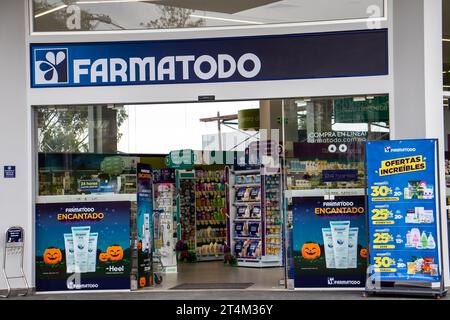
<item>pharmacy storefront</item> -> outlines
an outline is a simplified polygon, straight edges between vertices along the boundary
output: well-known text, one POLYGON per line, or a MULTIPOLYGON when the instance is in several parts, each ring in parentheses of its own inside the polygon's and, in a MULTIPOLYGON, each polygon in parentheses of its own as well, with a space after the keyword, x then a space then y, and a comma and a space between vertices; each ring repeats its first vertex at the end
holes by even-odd
MULTIPOLYGON (((28 215, 15 224, 26 224, 27 242, 26 273, 37 292, 99 290, 208 289, 309 289, 362 290, 366 282, 370 244, 367 205, 366 143, 370 141, 422 138, 441 139, 441 127, 430 123, 439 116, 426 105, 411 102, 411 95, 434 97, 435 92, 428 88, 406 94, 404 86, 409 70, 399 56, 402 48, 399 42, 409 17, 395 1, 364 1, 380 9, 377 16, 367 14, 330 21, 282 21, 278 23, 248 23, 257 20, 225 17, 261 10, 292 1, 270 1, 229 13, 215 7, 201 11, 191 2, 181 9, 177 4, 150 5, 157 9, 171 8, 190 15, 190 24, 177 28, 153 22, 146 25, 148 30, 106 31, 104 17, 95 31, 78 30, 55 24, 48 31, 43 20, 76 13, 77 4, 58 9, 52 1, 35 1, 8 5, 19 14, 23 9, 30 18, 30 29, 25 38, 27 131, 30 135, 26 164, 20 164, 12 156, 5 165, 17 166, 17 177, 6 181, 24 179, 29 187, 28 215), (197 16, 198 12, 220 12, 220 19, 210 22, 212 14, 197 16), (345 252, 333 249, 343 242, 346 248, 345 252), (419 136, 409 127, 417 122, 419 136), (21 171, 28 167, 29 177, 24 177, 21 171)), ((434 271, 448 278, 447 234, 433 234, 429 243, 443 243, 439 259, 445 263, 434 271)), ((92 18, 98 3, 79 10, 92 18)), ((411 56, 425 44, 412 42, 411 56)), ((441 190, 437 179, 433 191, 437 196, 441 190)), ((136 5, 146 9, 150 4, 129 4, 128 10, 136 5)), ((107 13, 114 18, 114 4, 107 13)), ((121 24, 112 18, 110 26, 121 24)))

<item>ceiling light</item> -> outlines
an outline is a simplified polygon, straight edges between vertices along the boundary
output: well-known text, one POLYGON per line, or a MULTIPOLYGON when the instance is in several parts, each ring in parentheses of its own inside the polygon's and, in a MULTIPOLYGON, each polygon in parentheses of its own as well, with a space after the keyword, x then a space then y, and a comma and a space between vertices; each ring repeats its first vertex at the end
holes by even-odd
POLYGON ((223 18, 219 17, 207 16, 192 14, 191 13, 190 17, 197 18, 214 20, 225 21, 242 23, 253 24, 263 24, 262 22, 252 21, 236 19, 223 18))
POLYGON ((62 5, 51 9, 35 15, 34 17, 37 18, 41 17, 48 14, 59 10, 67 7, 67 5, 62 5))

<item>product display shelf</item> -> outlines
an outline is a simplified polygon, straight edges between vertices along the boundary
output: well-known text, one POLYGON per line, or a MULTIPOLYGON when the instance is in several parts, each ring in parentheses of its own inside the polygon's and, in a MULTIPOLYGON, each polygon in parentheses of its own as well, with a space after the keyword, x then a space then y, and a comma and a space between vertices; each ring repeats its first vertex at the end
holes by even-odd
MULTIPOLYGON (((278 234, 272 233, 269 234, 269 230, 274 230, 272 220, 267 225, 265 209, 269 205, 273 205, 273 191, 266 187, 264 176, 261 175, 261 169, 250 168, 249 170, 235 170, 231 173, 229 189, 230 197, 232 205, 230 207, 230 229, 231 249, 238 261, 238 266, 247 267, 273 267, 282 265, 281 246, 281 240, 276 243, 270 243, 268 239, 271 238, 281 239, 281 220, 279 221, 280 227, 278 234), (275 250, 274 247, 280 248, 276 255, 270 254, 275 250), (269 199, 265 196, 267 188, 269 199)), ((277 191, 278 197, 281 193, 277 191)), ((279 197, 276 202, 279 203, 279 197)))
POLYGON ((195 252, 196 244, 196 219, 195 196, 195 171, 177 170, 176 178, 177 192, 177 209, 178 215, 177 220, 179 221, 178 234, 178 240, 182 240, 188 247, 188 251, 195 252))
POLYGON ((222 260, 225 246, 227 231, 227 225, 226 216, 227 212, 226 205, 225 176, 224 170, 214 170, 196 169, 196 190, 195 194, 196 198, 196 255, 198 261, 205 261, 222 260))
POLYGON ((174 216, 176 215, 175 194, 175 187, 174 183, 166 182, 156 182, 153 187, 154 197, 153 195, 154 203, 154 208, 161 211, 159 233, 161 237, 158 239, 154 238, 154 248, 161 257, 161 261, 164 266, 164 271, 167 273, 177 273, 177 266, 175 246, 177 240, 174 235, 176 228, 174 221, 174 216))
POLYGON ((283 266, 283 245, 284 241, 283 234, 282 200, 281 197, 282 193, 281 186, 281 175, 278 173, 271 174, 263 175, 261 179, 263 187, 263 206, 262 210, 264 219, 264 254, 265 252, 264 258, 266 262, 273 266, 283 266))

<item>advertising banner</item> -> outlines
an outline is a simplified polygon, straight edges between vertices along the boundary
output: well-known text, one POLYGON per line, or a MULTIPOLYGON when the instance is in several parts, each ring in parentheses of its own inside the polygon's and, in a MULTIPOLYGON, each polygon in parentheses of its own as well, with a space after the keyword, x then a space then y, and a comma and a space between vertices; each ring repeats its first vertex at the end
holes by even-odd
POLYGON ((138 163, 137 168, 137 236, 138 276, 138 287, 140 288, 153 285, 152 259, 153 241, 153 208, 152 185, 152 180, 151 168, 149 165, 138 163))
POLYGON ((130 289, 130 202, 87 202, 85 203, 64 203, 36 204, 36 291, 99 290, 130 289))
POLYGON ((367 147, 368 204, 370 249, 370 263, 373 267, 374 276, 383 281, 401 281, 405 280, 435 282, 440 281, 440 270, 438 244, 437 213, 439 192, 437 180, 437 140, 413 140, 368 142, 367 147))
POLYGON ((42 44, 30 44, 31 88, 56 87, 119 86, 189 83, 206 83, 252 81, 266 81, 300 79, 350 77, 388 75, 388 29, 368 29, 351 31, 224 38, 191 39, 114 42, 42 44))
POLYGON ((293 198, 293 251, 293 273, 296 288, 328 288, 351 287, 364 287, 366 278, 367 238, 366 233, 365 196, 346 196, 344 197, 337 197, 333 200, 324 200, 324 197, 309 197, 293 198))

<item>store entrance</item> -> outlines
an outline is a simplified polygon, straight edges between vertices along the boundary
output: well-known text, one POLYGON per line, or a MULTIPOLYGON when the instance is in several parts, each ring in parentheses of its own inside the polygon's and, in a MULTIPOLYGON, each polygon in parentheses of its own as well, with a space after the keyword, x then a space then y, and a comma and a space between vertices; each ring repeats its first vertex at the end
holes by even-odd
POLYGON ((133 105, 47 106, 36 108, 38 164, 38 193, 36 201, 36 291, 71 290, 65 280, 78 270, 82 275, 80 287, 97 285, 102 289, 147 289, 152 290, 235 289, 324 288, 337 285, 328 279, 349 279, 359 287, 364 284, 367 252, 367 238, 365 234, 364 194, 365 182, 363 147, 365 140, 389 139, 388 96, 343 97, 247 101, 133 105), (347 262, 338 268, 333 264, 336 254, 325 244, 334 241, 332 227, 341 220, 347 224, 349 249, 344 251, 347 262), (74 236, 90 248, 86 259, 86 252, 71 253, 74 236), (362 211, 357 216, 340 213, 342 203, 362 211), (51 252, 58 254, 58 259, 50 261, 44 257, 51 252))
MULTIPOLYGON (((270 174, 265 173, 258 154, 261 140, 261 130, 268 125, 261 124, 261 101, 246 101, 242 102, 227 102, 122 106, 128 117, 123 128, 123 144, 129 143, 127 152, 142 154, 140 162, 151 166, 153 193, 153 271, 161 276, 162 282, 153 287, 161 289, 267 289, 284 287, 283 236, 283 215, 281 209, 281 168, 270 174), (159 164, 155 162, 154 155, 160 155, 159 164)), ((265 106, 266 113, 270 113, 269 104, 265 106)), ((140 230, 138 225, 137 236, 139 244, 140 230)), ((280 143, 278 133, 276 145, 280 143)))
POLYGON ((66 290, 66 280, 73 271, 82 270, 81 283, 69 287, 97 284, 108 289, 262 289, 285 288, 284 214, 282 210, 281 129, 282 104, 272 101, 235 101, 231 102, 215 102, 135 105, 49 106, 36 108, 38 163, 38 173, 36 265, 40 290, 66 290), (81 260, 83 252, 71 254, 73 240, 79 227, 89 245, 89 259, 81 260), (43 258, 50 249, 60 252, 61 260, 51 265, 43 258), (54 217, 68 218, 64 224, 54 217))

